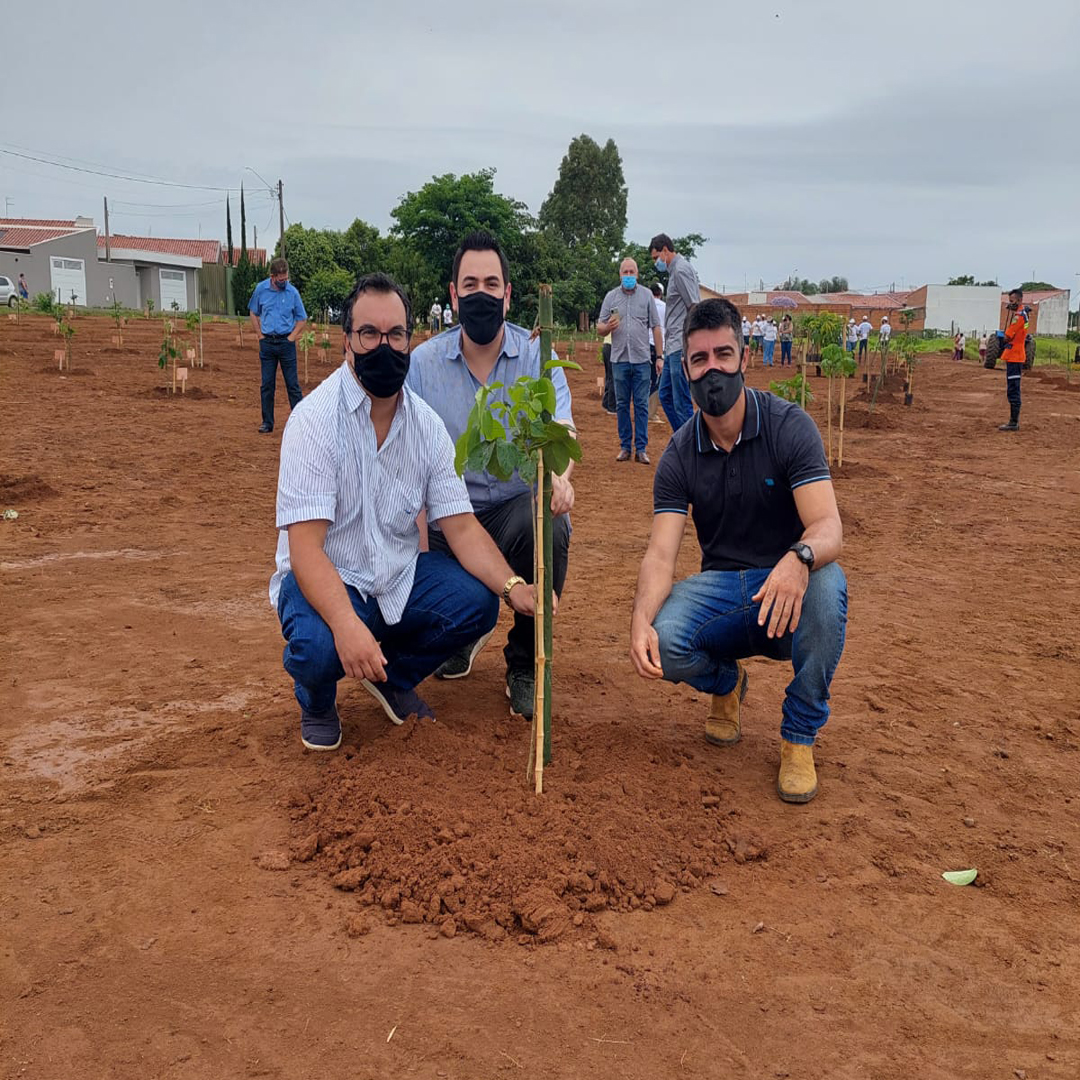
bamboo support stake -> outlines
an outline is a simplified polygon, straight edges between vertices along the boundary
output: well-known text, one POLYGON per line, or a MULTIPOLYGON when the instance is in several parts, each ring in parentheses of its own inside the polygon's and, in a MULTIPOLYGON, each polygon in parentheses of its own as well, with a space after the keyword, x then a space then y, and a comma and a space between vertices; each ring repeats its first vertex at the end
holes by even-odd
POLYGON ((801 396, 801 406, 805 412, 806 404, 807 357, 809 344, 809 337, 804 342, 802 353, 801 366, 802 377, 801 396))
POLYGON ((833 378, 829 375, 828 380, 827 403, 827 431, 828 463, 832 465, 833 455, 832 416, 832 394, 833 378))
POLYGON ((543 794, 544 744, 544 717, 546 660, 544 627, 545 575, 543 534, 544 504, 544 474, 543 451, 539 450, 537 464, 537 487, 534 550, 536 605, 534 622, 535 634, 535 671, 533 733, 534 739, 533 762, 534 789, 536 794, 543 794))
POLYGON ((841 381, 839 415, 839 424, 838 447, 837 466, 842 468, 843 460, 844 417, 845 411, 846 383, 847 379, 842 377, 841 381))

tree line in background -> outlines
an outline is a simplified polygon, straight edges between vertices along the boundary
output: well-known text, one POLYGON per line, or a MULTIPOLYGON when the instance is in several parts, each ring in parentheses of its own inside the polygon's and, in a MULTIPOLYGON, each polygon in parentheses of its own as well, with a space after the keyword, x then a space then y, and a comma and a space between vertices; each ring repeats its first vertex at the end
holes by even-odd
MULTIPOLYGON (((644 243, 626 241, 627 190, 619 150, 612 139, 602 146, 585 134, 573 139, 561 163, 555 184, 535 217, 524 203, 496 191, 494 168, 458 176, 449 173, 434 177, 417 191, 405 193, 390 213, 394 223, 387 234, 359 218, 343 231, 289 225, 283 237, 292 280, 311 314, 339 309, 360 274, 378 270, 391 274, 408 291, 417 319, 424 318, 433 301, 446 302, 454 252, 463 236, 481 228, 495 235, 507 255, 512 286, 510 319, 531 327, 536 317, 540 282, 554 285, 555 320, 562 325, 576 325, 582 313, 595 318, 605 293, 618 282, 618 263, 628 255, 637 259, 641 284, 649 285, 665 276, 657 273, 644 243)), ((247 260, 245 211, 241 192, 241 255, 232 280, 236 310, 245 312, 254 286, 266 272, 247 260)), ((699 234, 674 238, 677 251, 691 259, 706 240, 699 234)), ((227 235, 231 242, 231 216, 227 208, 227 235)))

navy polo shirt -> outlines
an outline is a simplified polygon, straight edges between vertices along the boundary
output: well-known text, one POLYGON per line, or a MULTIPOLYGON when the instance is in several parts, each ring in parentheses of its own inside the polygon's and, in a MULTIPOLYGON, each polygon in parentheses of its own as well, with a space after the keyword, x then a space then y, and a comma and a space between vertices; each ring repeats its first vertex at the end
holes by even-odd
POLYGON ((730 452, 715 448, 699 411, 673 435, 658 464, 654 481, 654 513, 692 513, 702 553, 702 570, 771 569, 804 532, 792 492, 802 485, 831 478, 820 433, 806 411, 769 393, 746 388, 746 417, 738 440, 730 452))

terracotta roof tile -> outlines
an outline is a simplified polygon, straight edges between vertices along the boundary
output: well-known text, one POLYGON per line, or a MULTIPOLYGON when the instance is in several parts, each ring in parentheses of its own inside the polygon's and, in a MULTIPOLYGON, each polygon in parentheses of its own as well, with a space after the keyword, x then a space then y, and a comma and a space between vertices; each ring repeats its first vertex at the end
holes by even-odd
POLYGON ((0 228, 7 227, 39 227, 62 228, 73 230, 77 228, 76 222, 72 220, 44 219, 10 218, 0 217, 0 228))
MULTIPOLYGON (((133 250, 170 255, 199 258, 204 262, 217 263, 220 258, 221 243, 216 240, 196 240, 172 238, 139 237, 113 233, 110 237, 111 249, 133 250)), ((97 245, 100 250, 105 248, 105 235, 97 235, 97 245)))
POLYGON ((24 249, 44 242, 75 234, 77 230, 73 227, 48 227, 35 225, 27 227, 20 223, 12 227, 7 227, 4 222, 0 220, 0 247, 24 249))

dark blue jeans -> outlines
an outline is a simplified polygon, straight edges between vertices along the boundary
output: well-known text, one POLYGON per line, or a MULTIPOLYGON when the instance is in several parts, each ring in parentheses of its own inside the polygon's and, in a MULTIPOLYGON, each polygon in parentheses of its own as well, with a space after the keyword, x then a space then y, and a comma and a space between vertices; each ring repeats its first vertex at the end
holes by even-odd
POLYGON ((775 341, 766 339, 764 342, 763 362, 764 366, 773 366, 774 361, 775 341))
POLYGON ((782 708, 781 737, 792 743, 810 746, 829 716, 829 687, 844 646, 847 612, 847 582, 839 565, 833 562, 811 573, 797 631, 771 640, 757 622, 760 606, 751 601, 769 574, 770 570, 706 571, 676 583, 653 623, 660 642, 661 663, 666 681, 685 682, 703 693, 725 695, 735 688, 737 677, 736 659, 762 655, 775 660, 791 660, 795 676, 788 686, 782 708))
POLYGON ((792 364, 792 341, 781 339, 781 366, 792 364))
POLYGON ((259 353, 261 364, 261 405, 263 422, 273 427, 274 423, 274 406, 277 366, 280 365, 288 396, 290 409, 294 408, 303 397, 298 378, 296 345, 285 338, 272 339, 265 337, 259 342, 259 353))
POLYGON ((651 378, 651 365, 647 363, 632 364, 628 362, 612 363, 612 371, 616 402, 618 432, 621 449, 630 452, 632 437, 635 451, 642 452, 646 450, 648 442, 648 413, 651 378), (633 426, 631 422, 631 408, 633 412, 633 426))
POLYGON ((1024 366, 1022 362, 1018 363, 1006 362, 1006 379, 1007 397, 1010 407, 1012 420, 1018 418, 1021 406, 1021 382, 1024 366))
POLYGON ((681 349, 665 356, 658 390, 659 400, 673 431, 678 430, 693 414, 693 406, 687 379, 681 365, 682 353, 681 349))
MULTIPOLYGON (((413 689, 454 653, 494 629, 498 616, 499 598, 449 556, 436 552, 420 553, 412 589, 400 623, 387 625, 374 598, 364 600, 356 589, 346 586, 353 609, 382 647, 388 684, 398 689, 413 689)), ((305 598, 292 572, 283 579, 277 607, 286 644, 283 654, 284 668, 294 678, 296 699, 304 710, 323 714, 335 704, 337 683, 344 675, 330 628, 305 598)))

